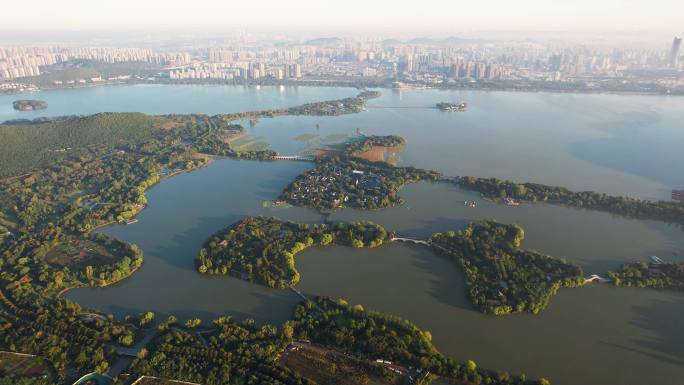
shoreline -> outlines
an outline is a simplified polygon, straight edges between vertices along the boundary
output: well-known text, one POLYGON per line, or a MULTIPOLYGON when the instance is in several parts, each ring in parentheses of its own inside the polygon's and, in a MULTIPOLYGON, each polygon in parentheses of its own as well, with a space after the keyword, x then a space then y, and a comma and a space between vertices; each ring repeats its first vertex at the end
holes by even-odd
POLYGON ((418 84, 414 87, 408 86, 404 88, 394 88, 390 85, 384 84, 345 83, 335 80, 305 80, 301 82, 275 82, 253 83, 247 82, 177 81, 141 81, 136 81, 89 84, 39 88, 35 90, 0 93, 0 96, 9 96, 38 93, 48 91, 73 90, 113 86, 160 85, 184 85, 207 86, 240 86, 249 88, 260 87, 278 87, 283 86, 287 87, 336 88, 377 89, 403 91, 409 90, 414 91, 435 90, 456 91, 491 92, 538 93, 563 94, 592 95, 650 96, 663 96, 680 97, 684 96, 684 92, 648 91, 627 91, 592 89, 572 89, 568 90, 562 89, 517 88, 509 86, 475 87, 461 86, 418 84))

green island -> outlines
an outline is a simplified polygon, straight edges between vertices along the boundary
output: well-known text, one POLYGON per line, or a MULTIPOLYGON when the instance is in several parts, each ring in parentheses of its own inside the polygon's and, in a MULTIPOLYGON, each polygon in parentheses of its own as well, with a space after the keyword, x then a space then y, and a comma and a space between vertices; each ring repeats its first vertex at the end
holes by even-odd
POLYGON ((429 241, 433 248, 458 260, 465 274, 469 297, 480 310, 488 314, 501 315, 527 311, 536 314, 545 308, 560 287, 576 287, 585 284, 580 267, 568 263, 561 259, 555 258, 533 251, 520 249, 524 234, 523 229, 516 225, 501 224, 491 221, 483 221, 469 224, 463 231, 434 234, 429 241))
MULTIPOLYGON (((563 260, 520 248, 524 235, 523 229, 516 225, 507 225, 489 221, 481 221, 469 225, 465 230, 434 234, 428 241, 420 241, 438 252, 454 258, 464 270, 469 296, 474 305, 484 313, 502 315, 520 312, 538 313, 546 307, 559 288, 582 286, 585 281, 580 268, 563 260)), ((271 217, 248 217, 219 232, 207 240, 196 258, 196 265, 200 273, 215 275, 231 275, 267 286, 281 289, 295 286, 301 278, 295 266, 295 255, 309 247, 337 244, 355 247, 377 247, 394 239, 402 240, 380 226, 369 222, 322 224, 310 225, 281 220, 271 217)))
POLYGON ((477 191, 487 198, 494 199, 502 199, 509 198, 527 202, 542 202, 607 212, 633 218, 658 220, 671 223, 684 224, 684 204, 672 201, 661 201, 655 202, 647 200, 628 197, 614 196, 590 191, 580 192, 573 192, 566 188, 532 183, 519 183, 491 178, 479 178, 467 176, 454 179, 455 183, 466 189, 477 191))
POLYGON ((463 112, 467 111, 467 104, 463 102, 459 103, 441 102, 440 102, 436 104, 436 108, 442 111, 455 112, 463 112))
POLYGON ((26 99, 22 100, 17 100, 13 102, 13 109, 21 111, 30 111, 47 109, 48 105, 47 101, 39 100, 26 99))
POLYGON ((423 180, 434 181, 439 179, 439 173, 411 167, 396 167, 384 162, 372 162, 356 156, 376 146, 391 147, 405 144, 404 139, 396 136, 365 136, 345 144, 339 153, 334 153, 318 160, 315 168, 307 171, 296 178, 282 193, 280 199, 295 206, 322 209, 330 209, 348 207, 363 209, 378 209, 396 206, 404 201, 396 194, 404 184, 423 180))
POLYGON ((214 275, 232 275, 271 287, 284 288, 296 285, 299 281, 300 275, 295 266, 294 258, 296 254, 311 246, 325 246, 335 244, 347 245, 357 248, 378 246, 387 240, 387 232, 381 226, 368 222, 307 225, 281 220, 271 217, 248 217, 210 237, 195 260, 199 272, 214 275))
POLYGON ((644 261, 622 265, 617 271, 612 271, 608 272, 608 276, 615 286, 623 286, 645 288, 684 290, 684 263, 665 263, 656 258, 656 260, 649 262, 644 261))

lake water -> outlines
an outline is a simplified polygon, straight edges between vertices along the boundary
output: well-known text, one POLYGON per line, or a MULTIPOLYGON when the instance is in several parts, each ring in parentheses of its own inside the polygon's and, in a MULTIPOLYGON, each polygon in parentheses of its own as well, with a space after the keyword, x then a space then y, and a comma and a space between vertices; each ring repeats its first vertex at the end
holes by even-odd
POLYGON ((262 87, 203 85, 134 85, 130 86, 108 86, 58 90, 51 90, 19 95, 0 95, 0 121, 21 118, 31 119, 43 116, 56 116, 80 114, 90 114, 100 112, 143 112, 149 114, 187 113, 198 113, 215 114, 229 112, 241 112, 259 109, 291 107, 304 103, 354 96, 358 93, 357 89, 324 87, 262 87), (44 110, 25 112, 13 110, 12 102, 19 99, 40 99, 48 102, 48 108, 44 110))
MULTIPOLYGON (((405 317, 431 332, 439 350, 458 359, 473 359, 482 366, 548 377, 560 385, 638 384, 671 385, 684 376, 684 332, 680 331, 684 312, 684 293, 618 288, 603 285, 561 290, 541 316, 519 315, 500 318, 485 316, 473 310, 466 297, 462 276, 456 264, 421 247, 393 244, 370 250, 354 250, 344 247, 314 248, 299 255, 296 263, 302 274, 301 289, 306 293, 342 297, 376 310, 405 317)), ((683 138, 677 122, 684 118, 684 99, 646 96, 583 95, 488 92, 386 91, 382 98, 371 101, 374 106, 426 107, 443 100, 466 100, 470 105, 469 112, 451 114, 423 108, 378 108, 356 115, 330 118, 298 117, 264 119, 249 130, 283 154, 303 152, 310 145, 294 138, 307 132, 323 138, 338 134, 354 135, 358 127, 363 133, 398 134, 408 138, 400 163, 436 169, 445 173, 494 176, 646 197, 666 199, 671 188, 681 187, 684 156, 678 148, 683 138)), ((131 277, 109 288, 71 290, 66 297, 88 306, 121 316, 151 310, 162 316, 173 313, 181 318, 199 316, 207 321, 220 313, 276 324, 288 318, 298 298, 292 292, 269 289, 227 277, 207 277, 194 272, 193 258, 208 235, 248 215, 273 215, 304 222, 320 222, 320 215, 305 209, 264 209, 261 202, 275 198, 295 176, 312 165, 307 163, 220 160, 208 167, 163 181, 148 192, 149 207, 140 214, 138 224, 104 228, 102 232, 138 244, 145 253, 145 265, 131 277)), ((526 230, 525 246, 579 263, 587 274, 603 272, 624 262, 659 254, 669 260, 683 260, 684 240, 681 227, 650 221, 639 221, 596 212, 544 205, 524 205, 515 209, 479 200, 477 208, 464 207, 463 201, 478 196, 447 184, 419 183, 401 190, 407 205, 381 211, 343 210, 332 215, 334 220, 371 219, 403 234, 425 237, 434 232, 462 228, 470 221, 484 218, 521 224, 526 230)), ((290 89, 199 86, 136 86, 50 92, 61 93, 66 100, 59 114, 130 110, 154 113, 204 111, 210 113, 267 108, 353 95, 356 89, 290 89), (94 93, 100 93, 99 102, 89 105, 94 93), (178 99, 168 96, 177 92, 186 96, 178 99)), ((35 97, 48 100, 53 108, 47 91, 35 97)))
POLYGON ((617 195, 627 195, 652 199, 669 199, 672 189, 684 188, 684 169, 675 165, 684 163, 684 152, 680 149, 684 140, 684 99, 661 96, 585 95, 569 94, 494 92, 414 91, 397 91, 385 90, 382 97, 369 102, 370 110, 361 114, 327 118, 313 117, 289 117, 263 120, 253 128, 253 133, 271 142, 276 150, 285 153, 304 150, 306 144, 288 140, 304 133, 312 133, 324 138, 329 135, 339 133, 354 135, 358 127, 363 134, 399 135, 408 140, 399 164, 434 169, 449 175, 471 175, 534 182, 568 187, 574 190, 592 190, 617 195), (436 102, 462 100, 469 102, 469 110, 464 113, 442 112, 431 108, 436 102))

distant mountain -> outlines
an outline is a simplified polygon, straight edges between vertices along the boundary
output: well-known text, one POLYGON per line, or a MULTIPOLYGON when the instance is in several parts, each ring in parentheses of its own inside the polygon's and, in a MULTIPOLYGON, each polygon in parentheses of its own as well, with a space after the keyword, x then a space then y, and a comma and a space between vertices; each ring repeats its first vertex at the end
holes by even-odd
POLYGON ((444 39, 436 39, 424 37, 416 38, 410 40, 407 42, 411 44, 430 45, 452 45, 466 42, 469 40, 451 36, 444 39))
POLYGON ((303 44, 308 45, 319 46, 336 45, 341 43, 342 41, 343 40, 337 37, 328 37, 326 38, 318 38, 307 41, 303 44))
POLYGON ((383 46, 390 46, 403 44, 405 43, 400 40, 396 39, 387 39, 382 41, 383 46))

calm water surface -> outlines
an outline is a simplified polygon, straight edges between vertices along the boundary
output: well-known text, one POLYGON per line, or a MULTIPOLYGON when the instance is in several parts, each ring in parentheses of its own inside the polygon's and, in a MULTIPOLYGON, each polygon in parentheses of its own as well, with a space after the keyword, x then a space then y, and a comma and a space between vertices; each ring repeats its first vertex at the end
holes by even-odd
POLYGON ((684 163, 684 152, 680 149, 684 140, 684 98, 651 96, 595 95, 502 92, 396 91, 384 90, 381 98, 370 101, 368 111, 361 114, 328 118, 312 117, 289 117, 262 120, 253 130, 254 135, 266 138, 278 152, 291 153, 306 149, 306 143, 288 140, 304 133, 318 134, 322 139, 332 134, 355 135, 357 127, 365 134, 395 134, 404 137, 408 143, 401 156, 401 164, 434 169, 449 175, 472 175, 526 181, 563 186, 576 190, 589 190, 654 199, 669 199, 671 190, 684 187, 684 170, 672 165, 684 163), (470 107, 466 113, 448 113, 429 108, 444 100, 466 100, 470 107))
MULTIPOLYGON (((377 310, 405 317, 431 331, 437 348, 456 359, 474 359, 482 366, 546 376, 561 385, 638 384, 671 385, 684 376, 684 333, 680 332, 684 311, 684 294, 610 287, 606 284, 561 291, 540 316, 485 317, 472 309, 465 295, 463 279, 456 264, 423 248, 392 243, 373 250, 353 250, 343 247, 315 248, 302 253, 296 261, 302 275, 301 289, 308 293, 343 297, 377 310)), ((682 187, 682 171, 673 164, 684 164, 684 152, 678 150, 684 135, 678 127, 684 116, 684 99, 644 96, 581 95, 415 91, 397 93, 388 91, 373 106, 427 107, 444 100, 465 100, 472 106, 468 112, 447 114, 425 108, 373 108, 359 115, 329 118, 293 117, 266 119, 248 130, 282 153, 305 152, 311 144, 293 139, 303 133, 317 134, 319 143, 333 135, 354 135, 357 128, 368 134, 399 134, 408 139, 400 162, 457 174, 493 176, 654 198, 666 198, 671 188, 682 187)), ((295 176, 312 165, 304 163, 219 160, 209 167, 163 181, 148 192, 149 207, 141 213, 137 225, 109 227, 101 231, 139 245, 145 253, 145 264, 133 277, 106 289, 77 289, 66 296, 86 306, 121 315, 148 310, 185 318, 198 315, 206 320, 222 313, 274 324, 288 318, 298 298, 290 292, 273 290, 226 277, 207 277, 194 272, 193 258, 208 235, 248 215, 272 215, 305 222, 321 221, 319 214, 305 209, 262 209, 262 200, 274 199, 295 176)), ((462 201, 478 196, 446 184, 422 183, 405 187, 401 194, 408 200, 405 206, 374 212, 343 210, 332 215, 334 220, 370 219, 405 234, 426 238, 433 232, 463 228, 469 221, 486 218, 522 224, 527 234, 524 246, 580 263, 587 274, 604 272, 622 263, 656 255, 675 261, 683 260, 684 238, 679 227, 652 221, 638 221, 596 212, 544 205, 524 205, 514 209, 480 200, 476 209, 466 208, 462 201)), ((45 96, 58 114, 132 110, 154 113, 205 111, 211 113, 299 104, 303 102, 353 95, 357 90, 299 88, 297 93, 279 97, 280 89, 262 88, 259 92, 238 87, 137 86, 64 91, 72 101, 60 109, 45 96)))
POLYGON ((149 114, 187 113, 200 113, 213 114, 273 108, 289 107, 316 101, 334 99, 356 95, 358 90, 350 88, 315 87, 271 87, 204 85, 132 85, 128 86, 107 86, 76 89, 51 90, 19 95, 0 95, 0 121, 11 119, 80 114, 90 114, 100 112, 143 112, 149 114), (39 99, 47 101, 49 106, 46 110, 27 112, 15 111, 12 106, 12 102, 18 99, 39 99))

